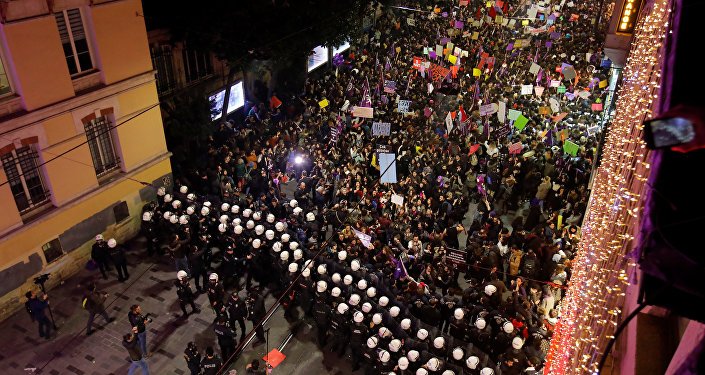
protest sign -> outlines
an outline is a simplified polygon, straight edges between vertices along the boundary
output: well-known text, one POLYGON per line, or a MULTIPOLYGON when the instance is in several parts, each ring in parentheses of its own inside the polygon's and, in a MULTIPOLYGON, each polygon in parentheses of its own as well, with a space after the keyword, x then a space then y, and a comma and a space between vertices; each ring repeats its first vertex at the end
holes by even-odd
POLYGON ((391 124, 386 122, 373 122, 372 130, 373 136, 389 136, 391 132, 391 124))
POLYGON ((529 72, 533 74, 537 74, 541 68, 540 65, 537 64, 532 62, 530 68, 529 67, 529 72))
POLYGON ((598 111, 598 112, 603 110, 603 104, 601 103, 593 103, 591 107, 593 111, 598 111))
POLYGON ((411 112, 409 110, 411 103, 411 101, 409 100, 399 100, 398 105, 398 111, 402 113, 407 113, 411 112))
POLYGON ((578 92, 578 96, 583 99, 586 99, 591 95, 589 91, 586 91, 585 90, 578 92))
POLYGON ((551 80, 550 85, 551 88, 556 88, 560 86, 561 82, 560 80, 551 80))
POLYGON ((397 205, 402 206, 404 202, 404 197, 400 195, 394 194, 392 194, 391 198, 391 202, 397 205))
POLYGON ((473 68, 473 76, 475 77, 479 77, 481 74, 481 70, 476 68, 473 68))
POLYGON ((491 103, 480 106, 479 111, 481 116, 485 116, 493 114, 497 112, 498 108, 499 108, 497 104, 493 103, 491 103))
POLYGON ((565 80, 573 80, 576 76, 576 72, 573 66, 568 66, 561 70, 565 80))
POLYGON ((508 147, 509 154, 520 154, 523 148, 523 144, 521 142, 517 142, 512 144, 508 147))
POLYGON ((446 260, 456 269, 463 271, 467 266, 465 260, 467 256, 467 251, 463 250, 451 248, 447 248, 446 260))
POLYGON ((589 136, 593 136, 597 134, 599 132, 600 128, 599 124, 594 126, 590 127, 587 128, 587 133, 589 136))
POLYGON ((384 92, 387 93, 394 94, 396 90, 396 82, 394 81, 389 80, 385 80, 384 87, 384 92))
POLYGON ((555 113, 559 112, 560 110, 560 106, 558 100, 554 98, 550 98, 549 100, 549 104, 552 112, 555 113))
POLYGON ((557 87, 557 93, 562 94, 564 94, 566 91, 567 90, 565 86, 563 85, 561 85, 557 87))
POLYGON ((506 137, 511 131, 511 129, 508 123, 506 123, 493 130, 492 134, 494 138, 498 140, 502 140, 506 138, 506 137))
POLYGON ((521 88, 521 95, 532 95, 533 93, 533 85, 529 85, 522 85, 521 88))
POLYGON ((415 20, 412 18, 407 18, 407 24, 410 26, 415 26, 415 20))
POLYGON ((529 119, 524 116, 522 115, 524 114, 520 114, 516 120, 515 119, 514 126, 515 128, 520 131, 524 129, 527 124, 529 120, 529 119))
POLYGON ((561 121, 563 119, 567 116, 567 112, 561 112, 561 113, 557 115, 552 117, 552 121, 557 122, 561 121))
POLYGON ((380 171, 380 183, 397 183, 396 164, 396 155, 393 153, 379 153, 378 156, 380 171))
POLYGON ((498 106, 497 117, 498 115, 498 120, 503 123, 506 121, 506 102, 502 101, 499 101, 498 106))
POLYGON ((571 141, 567 139, 564 143, 563 148, 565 152, 573 156, 576 156, 579 149, 579 146, 571 141))
POLYGON ((538 111, 539 115, 548 115, 550 112, 551 111, 549 107, 547 106, 541 106, 543 107, 539 107, 538 111))
POLYGON ((325 108, 329 105, 329 101, 326 99, 321 100, 319 103, 318 103, 320 107, 321 108, 325 108))
POLYGON ((369 107, 363 107, 356 106, 352 107, 352 113, 353 117, 373 118, 374 117, 374 113, 373 108, 369 107))
POLYGON ((354 233, 365 247, 368 248, 371 246, 371 236, 368 235, 353 228, 354 233))
POLYGON ((414 57, 413 60, 413 68, 418 70, 421 67, 422 59, 421 57, 414 57))
POLYGON ((431 75, 431 77, 433 81, 440 81, 446 78, 450 72, 450 70, 439 65, 435 64, 431 64, 429 71, 431 75))
POLYGON ((448 61, 452 64, 457 64, 458 60, 458 58, 454 55, 448 55, 448 61))
POLYGON ((509 120, 516 121, 518 117, 522 114, 522 112, 517 110, 511 109, 509 109, 508 114, 508 116, 507 116, 509 120))
POLYGON ((534 92, 537 97, 541 97, 544 91, 544 87, 539 86, 535 86, 534 88, 534 92))

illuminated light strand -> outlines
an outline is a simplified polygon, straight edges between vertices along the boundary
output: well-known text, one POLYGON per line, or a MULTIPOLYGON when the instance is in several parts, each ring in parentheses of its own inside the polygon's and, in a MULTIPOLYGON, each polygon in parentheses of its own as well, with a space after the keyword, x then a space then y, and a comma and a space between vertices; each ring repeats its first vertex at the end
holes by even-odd
POLYGON ((655 0, 650 9, 643 10, 633 37, 632 45, 623 74, 623 82, 616 105, 616 114, 606 136, 601 165, 597 170, 579 245, 568 290, 560 305, 560 319, 555 328, 547 358, 545 374, 593 374, 597 369, 597 365, 622 316, 625 293, 630 284, 629 277, 635 270, 636 264, 626 256, 634 247, 642 205, 641 198, 650 169, 647 150, 642 139, 643 120, 653 115, 652 105, 657 101, 660 87, 661 54, 665 38, 670 32, 668 23, 672 5, 669 0, 655 0))

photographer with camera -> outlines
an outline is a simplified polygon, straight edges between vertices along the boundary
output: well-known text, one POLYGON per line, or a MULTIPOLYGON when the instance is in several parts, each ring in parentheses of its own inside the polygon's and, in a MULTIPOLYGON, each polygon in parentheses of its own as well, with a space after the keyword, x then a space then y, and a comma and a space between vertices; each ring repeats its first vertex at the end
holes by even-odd
POLYGON ((44 293, 41 298, 37 298, 37 293, 33 291, 28 291, 25 295, 28 300, 26 306, 31 313, 33 319, 37 321, 39 326, 39 336, 48 340, 50 339, 51 321, 46 315, 45 310, 49 306, 48 295, 44 293))
POLYGON ((89 316, 86 331, 86 335, 89 336, 94 333, 93 327, 94 317, 98 314, 102 315, 107 323, 113 322, 116 319, 109 317, 105 309, 104 303, 108 296, 108 294, 97 290, 95 283, 90 283, 87 287, 87 292, 82 299, 82 307, 89 312, 89 316))
POLYGON ((137 337, 139 343, 139 347, 144 357, 148 358, 152 356, 152 353, 147 351, 146 324, 151 323, 152 319, 148 316, 151 314, 142 315, 142 311, 140 306, 135 304, 131 306, 130 311, 128 314, 128 319, 132 327, 132 331, 137 337))

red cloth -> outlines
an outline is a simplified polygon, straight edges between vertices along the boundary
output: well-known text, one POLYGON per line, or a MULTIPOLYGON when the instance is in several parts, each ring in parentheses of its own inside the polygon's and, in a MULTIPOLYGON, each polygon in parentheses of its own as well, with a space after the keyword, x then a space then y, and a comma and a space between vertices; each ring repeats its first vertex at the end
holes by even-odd
POLYGON ((282 105, 282 101, 277 97, 276 96, 272 96, 270 100, 270 108, 273 109, 277 108, 282 105))

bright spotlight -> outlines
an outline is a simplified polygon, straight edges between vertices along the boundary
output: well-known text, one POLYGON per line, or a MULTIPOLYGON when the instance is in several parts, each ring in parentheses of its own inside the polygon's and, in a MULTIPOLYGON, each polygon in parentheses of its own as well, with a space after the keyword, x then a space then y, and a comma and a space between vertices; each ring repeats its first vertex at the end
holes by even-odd
POLYGON ((300 156, 296 156, 294 162, 295 160, 295 164, 301 164, 303 162, 303 158, 300 156))

